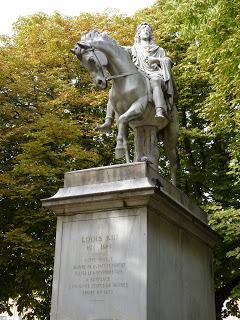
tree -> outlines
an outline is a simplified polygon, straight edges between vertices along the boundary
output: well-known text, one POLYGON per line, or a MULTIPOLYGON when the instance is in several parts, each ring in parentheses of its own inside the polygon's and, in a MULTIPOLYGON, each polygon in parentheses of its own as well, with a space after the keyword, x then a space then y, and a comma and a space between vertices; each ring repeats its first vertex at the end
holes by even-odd
MULTIPOLYGON (((237 314, 235 304, 240 295, 237 283, 239 278, 239 189, 239 76, 237 72, 239 51, 239 34, 237 29, 239 6, 238 0, 210 0, 203 2, 199 0, 186 1, 158 0, 154 6, 139 12, 134 17, 83 14, 73 18, 52 15, 38 14, 18 20, 15 25, 15 35, 10 38, 2 36, 0 50, 0 164, 0 227, 0 271, 1 275, 0 310, 8 309, 8 297, 17 298, 19 311, 27 311, 27 318, 32 319, 35 315, 40 319, 48 319, 49 313, 54 248, 55 218, 50 211, 41 208, 40 199, 54 194, 63 183, 63 172, 116 163, 113 158, 114 134, 106 135, 95 134, 94 127, 103 120, 108 93, 96 90, 74 56, 68 52, 79 39, 79 33, 92 29, 109 32, 112 37, 125 46, 132 43, 137 24, 146 20, 153 26, 156 42, 166 49, 174 62, 174 72, 179 94, 178 104, 180 124, 179 152, 180 158, 179 187, 207 211, 211 225, 222 237, 215 255, 215 267, 217 314, 218 320, 228 313, 237 314), (226 313, 221 314, 222 303, 226 298, 230 298, 226 313)), ((161 148, 161 172, 167 177, 168 171, 166 158, 161 148)))
POLYGON ((1 36, 0 59, 1 68, 0 75, 0 128, 1 132, 0 151, 1 174, 0 179, 0 223, 1 227, 0 240, 0 261, 1 283, 0 295, 1 299, 0 312, 8 307, 8 297, 17 299, 19 312, 25 312, 30 320, 37 314, 38 319, 47 319, 49 314, 54 250, 55 216, 41 207, 40 199, 53 195, 62 184, 64 172, 76 169, 82 169, 112 162, 112 142, 109 138, 107 143, 102 139, 96 139, 94 129, 103 113, 107 94, 95 90, 86 73, 82 71, 76 59, 70 52, 70 48, 77 42, 79 31, 91 28, 97 21, 100 25, 106 21, 106 17, 85 15, 72 19, 63 18, 58 13, 50 17, 43 14, 38 14, 31 17, 20 19, 15 25, 15 35, 11 38, 1 36))
POLYGON ((210 225, 221 235, 221 240, 215 252, 215 268, 216 302, 217 320, 230 314, 240 316, 236 303, 240 296, 239 278, 240 274, 239 265, 240 252, 239 219, 240 215, 239 206, 239 188, 240 150, 239 146, 240 112, 239 59, 240 47, 238 26, 240 5, 239 1, 213 0, 204 1, 194 0, 190 2, 185 0, 173 1, 163 1, 159 0, 154 6, 136 15, 139 21, 145 18, 155 27, 157 36, 161 37, 162 46, 166 47, 172 55, 175 65, 174 70, 179 92, 179 101, 178 105, 181 131, 180 135, 179 148, 181 165, 180 176, 180 188, 183 190, 208 212, 210 225), (221 313, 223 302, 229 298, 226 311, 221 313))

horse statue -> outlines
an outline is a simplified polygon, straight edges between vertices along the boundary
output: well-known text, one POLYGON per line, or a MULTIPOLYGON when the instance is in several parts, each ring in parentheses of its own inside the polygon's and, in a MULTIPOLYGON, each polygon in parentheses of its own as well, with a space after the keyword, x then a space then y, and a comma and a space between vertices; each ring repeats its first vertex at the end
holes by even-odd
POLYGON ((134 131, 134 161, 146 161, 152 163, 155 168, 158 169, 159 157, 158 142, 163 141, 170 165, 171 181, 176 186, 177 156, 177 151, 176 147, 178 134, 178 123, 176 106, 174 105, 168 112, 167 116, 160 120, 155 115, 155 109, 151 99, 151 94, 149 86, 149 82, 144 73, 135 66, 128 52, 106 33, 100 33, 96 31, 89 31, 81 35, 81 39, 71 51, 75 54, 80 61, 82 66, 89 72, 92 79, 96 86, 101 89, 106 89, 108 80, 112 80, 112 87, 109 94, 108 108, 112 109, 115 113, 118 128, 117 141, 115 152, 115 158, 125 157, 127 163, 129 162, 128 131, 129 125, 134 131), (105 75, 107 70, 110 76, 105 75))

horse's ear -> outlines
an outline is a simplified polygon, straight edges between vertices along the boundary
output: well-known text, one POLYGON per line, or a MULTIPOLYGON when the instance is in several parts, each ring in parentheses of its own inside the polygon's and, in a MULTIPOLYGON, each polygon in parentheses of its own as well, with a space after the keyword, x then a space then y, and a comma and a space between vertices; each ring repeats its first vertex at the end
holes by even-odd
POLYGON ((82 49, 90 49, 91 47, 89 44, 81 42, 78 42, 77 45, 82 49))
POLYGON ((102 66, 107 66, 108 62, 106 55, 100 51, 96 50, 95 53, 95 54, 97 57, 99 61, 102 66))

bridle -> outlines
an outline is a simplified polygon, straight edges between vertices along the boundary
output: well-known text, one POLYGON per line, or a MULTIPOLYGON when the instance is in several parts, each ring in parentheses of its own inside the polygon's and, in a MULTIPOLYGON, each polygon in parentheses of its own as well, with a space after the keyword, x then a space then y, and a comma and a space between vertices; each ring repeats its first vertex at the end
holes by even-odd
POLYGON ((133 75, 138 73, 138 71, 134 72, 128 72, 117 75, 109 76, 106 75, 104 69, 105 69, 103 65, 101 63, 95 51, 96 49, 94 47, 90 47, 86 49, 84 49, 84 53, 83 51, 82 55, 88 52, 92 51, 96 59, 100 66, 102 75, 106 82, 110 81, 108 80, 112 80, 116 79, 133 75))

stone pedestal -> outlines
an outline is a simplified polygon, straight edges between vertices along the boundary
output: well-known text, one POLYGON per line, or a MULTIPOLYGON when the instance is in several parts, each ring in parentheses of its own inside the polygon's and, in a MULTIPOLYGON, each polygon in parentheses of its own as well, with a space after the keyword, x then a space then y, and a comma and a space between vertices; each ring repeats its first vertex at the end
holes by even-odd
POLYGON ((60 189, 56 195, 51 198, 43 200, 43 205, 52 209, 58 215, 51 315, 51 320, 211 320, 215 320, 212 263, 212 249, 216 240, 216 236, 207 225, 206 215, 180 191, 165 180, 145 162, 90 169, 66 173, 64 188, 60 189))

